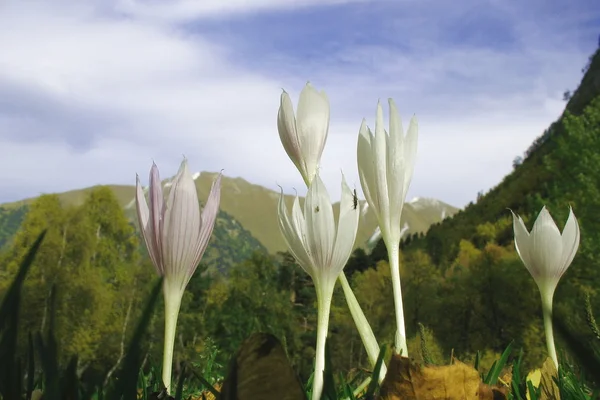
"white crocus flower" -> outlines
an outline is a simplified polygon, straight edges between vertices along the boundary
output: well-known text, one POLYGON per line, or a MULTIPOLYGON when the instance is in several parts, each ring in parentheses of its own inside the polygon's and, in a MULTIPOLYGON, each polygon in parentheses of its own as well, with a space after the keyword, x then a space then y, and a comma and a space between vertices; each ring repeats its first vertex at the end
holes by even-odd
POLYGON ((286 152, 301 174, 307 186, 309 186, 317 170, 327 138, 329 125, 330 109, 328 98, 324 91, 319 92, 308 82, 300 94, 297 111, 295 116, 292 102, 287 92, 281 93, 280 105, 277 118, 277 125, 281 141, 286 152))
POLYGON ((516 250, 528 270, 534 279, 539 289, 541 297, 544 323, 548 352, 558 370, 558 361, 554 342, 552 322, 552 303, 554 293, 560 279, 572 262, 577 252, 580 240, 580 229, 576 218, 571 209, 561 236, 561 234, 550 214, 544 206, 538 216, 530 233, 527 229, 522 218, 513 213, 513 224, 516 250))
POLYGON ((172 364, 176 327, 182 296, 206 249, 213 230, 219 207, 220 197, 221 175, 219 175, 213 184, 205 206, 201 214, 195 184, 184 159, 178 172, 172 183, 166 204, 163 200, 163 195, 158 168, 154 163, 150 171, 149 208, 138 176, 137 179, 136 204, 140 229, 144 238, 149 255, 159 275, 164 276, 163 286, 165 309, 165 332, 163 360, 163 381, 168 393, 171 385, 172 364))
POLYGON ((314 374, 312 400, 320 400, 323 388, 323 375, 325 364, 325 343, 327 334, 331 302, 335 283, 351 255, 358 227, 359 211, 353 206, 353 194, 342 176, 342 190, 339 217, 336 225, 332 204, 325 186, 317 173, 311 182, 302 211, 297 195, 294 201, 291 217, 288 213, 282 192, 280 197, 278 209, 280 229, 290 251, 300 265, 313 279, 317 295, 318 317, 315 373, 314 374))
POLYGON ((384 129, 382 105, 378 102, 375 135, 370 131, 364 120, 360 129, 357 153, 359 174, 362 188, 367 202, 377 217, 380 230, 388 251, 392 279, 397 328, 395 346, 396 352, 408 357, 399 268, 399 243, 402 235, 400 222, 403 206, 413 173, 417 149, 418 127, 416 116, 411 119, 408 131, 405 138, 400 118, 393 100, 389 99, 390 112, 389 121, 389 135, 384 129))

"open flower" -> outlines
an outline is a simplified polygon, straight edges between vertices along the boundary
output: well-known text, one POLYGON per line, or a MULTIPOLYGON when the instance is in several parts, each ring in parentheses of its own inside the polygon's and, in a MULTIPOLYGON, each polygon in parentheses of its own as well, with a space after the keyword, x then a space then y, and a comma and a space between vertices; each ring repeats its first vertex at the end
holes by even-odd
POLYGON ((539 289, 541 295, 545 330, 548 352, 558 369, 558 362, 554 344, 552 324, 552 303, 554 293, 560 279, 572 262, 577 252, 580 240, 580 229, 576 218, 571 208, 562 235, 547 209, 543 207, 534 224, 530 234, 527 229, 522 218, 513 213, 513 224, 515 239, 515 247, 524 264, 534 279, 539 289))
POLYGON ((400 222, 403 206, 412 177, 417 149, 418 127, 416 117, 412 118, 405 138, 400 118, 393 100, 389 99, 390 112, 389 121, 389 136, 384 127, 382 106, 378 102, 375 129, 375 135, 369 130, 364 119, 360 128, 357 152, 357 157, 360 181, 367 203, 376 215, 381 234, 388 250, 393 288, 397 328, 395 344, 395 350, 405 356, 409 355, 407 349, 399 269, 399 245, 402 234, 400 222))
POLYGON ((295 116, 292 102, 287 92, 281 93, 280 105, 277 118, 277 125, 281 141, 286 152, 301 174, 308 187, 316 173, 327 138, 329 125, 330 109, 328 98, 324 91, 319 92, 308 82, 300 94, 297 111, 295 116))
POLYGON ((288 215, 282 191, 278 208, 280 230, 290 251, 300 265, 313 279, 317 293, 318 317, 315 373, 313 383, 312 400, 320 399, 323 387, 323 374, 325 363, 325 342, 327 334, 330 308, 335 283, 343 269, 352 251, 358 227, 359 210, 354 208, 352 192, 342 176, 342 191, 338 223, 335 223, 332 204, 325 186, 317 173, 310 186, 302 211, 297 195, 294 202, 291 216, 288 215))
POLYGON ((171 381, 173 350, 177 320, 182 297, 186 287, 197 267, 205 251, 212 233, 219 207, 221 178, 220 174, 213 184, 207 201, 201 214, 194 180, 187 167, 187 160, 184 159, 178 172, 172 183, 168 199, 164 202, 158 167, 154 163, 150 171, 149 208, 138 176, 137 180, 136 203, 139 223, 150 257, 159 274, 164 277, 163 289, 165 301, 165 336, 163 366, 163 380, 168 392, 171 381))

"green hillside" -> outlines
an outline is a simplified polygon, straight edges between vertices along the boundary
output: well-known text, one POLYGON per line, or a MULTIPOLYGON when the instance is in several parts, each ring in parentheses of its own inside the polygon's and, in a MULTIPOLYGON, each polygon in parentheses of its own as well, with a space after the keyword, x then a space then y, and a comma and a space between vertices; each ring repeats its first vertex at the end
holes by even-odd
MULTIPOLYGON (((279 198, 279 193, 256 184, 252 184, 241 178, 232 178, 224 176, 222 180, 220 210, 225 213, 242 226, 271 253, 288 250, 280 233, 277 218, 277 205, 279 198)), ((402 218, 402 225, 408 224, 408 233, 414 233, 425 232, 431 224, 441 221, 444 217, 453 215, 458 209, 442 202, 430 199, 419 199, 418 201, 406 203, 402 218)), ((361 219, 356 241, 356 246, 364 246, 373 233, 377 226, 376 219, 369 209, 361 219)), ((135 186, 120 185, 107 185, 112 189, 120 204, 127 210, 135 210, 134 196, 135 192, 135 186)), ((203 171, 196 179, 196 184, 200 200, 206 201, 212 184, 217 174, 203 171)), ((81 205, 93 187, 57 194, 64 205, 81 205)), ((6 209, 14 209, 29 203, 34 199, 27 199, 22 201, 1 205, 6 209)), ((290 208, 294 197, 289 195, 285 197, 287 204, 290 208)), ((337 214, 339 203, 333 206, 337 214)), ((0 225, 2 220, 0 215, 0 225)))
POLYGON ((23 205, 18 207, 0 207, 0 248, 4 247, 5 244, 12 238, 19 228, 24 218, 27 211, 27 206, 23 205))
MULTIPOLYGON (((210 270, 225 272, 233 266, 247 260, 254 251, 268 252, 263 245, 247 230, 226 212, 220 211, 216 221, 214 231, 202 261, 208 266, 210 270)), ((17 207, 0 207, 0 248, 8 245, 18 230, 28 210, 28 203, 21 204, 17 207)), ((75 194, 77 201, 71 202, 65 200, 63 206, 70 205, 81 205, 87 196, 93 190, 87 189, 68 193, 75 194)), ((136 225, 137 217, 135 209, 126 209, 124 214, 136 225)), ((118 191, 113 190, 119 196, 118 191)), ((140 244, 144 240, 140 238, 140 244)))
MULTIPOLYGON (((597 169, 588 171, 590 166, 582 165, 585 160, 580 160, 575 156, 582 150, 581 145, 570 138, 565 125, 567 115, 576 116, 582 115, 587 106, 590 113, 598 110, 598 101, 592 101, 600 96, 600 50, 593 55, 579 87, 574 93, 560 118, 547 129, 531 146, 526 152, 522 164, 518 166, 495 187, 479 198, 475 204, 471 203, 453 217, 432 226, 424 238, 412 242, 408 248, 426 248, 436 265, 448 267, 458 254, 460 239, 477 241, 477 227, 486 223, 494 223, 500 219, 510 216, 509 208, 525 218, 537 215, 543 205, 546 204, 562 229, 568 210, 568 204, 572 205, 583 226, 583 231, 591 221, 585 219, 587 208, 597 207, 599 199, 578 197, 578 191, 565 189, 573 187, 573 178, 582 174, 593 181, 592 186, 600 187, 600 175, 592 175, 597 169), (571 157, 574 162, 566 163, 566 157, 571 157)), ((500 245, 507 245, 513 240, 512 226, 508 226, 499 234, 498 241, 500 245)), ((582 235, 582 242, 590 239, 582 235)), ((596 147, 595 151, 599 152, 600 148, 596 147)))

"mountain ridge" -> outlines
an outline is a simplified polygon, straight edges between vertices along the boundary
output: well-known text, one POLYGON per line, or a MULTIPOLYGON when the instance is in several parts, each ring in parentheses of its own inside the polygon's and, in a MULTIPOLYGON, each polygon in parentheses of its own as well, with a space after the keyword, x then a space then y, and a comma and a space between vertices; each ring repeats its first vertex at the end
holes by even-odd
MULTIPOLYGON (((233 177, 222 176, 220 210, 225 212, 243 227, 271 253, 286 251, 287 247, 278 227, 277 206, 280 194, 274 190, 249 182, 241 177, 233 177)), ((423 198, 419 197, 405 203, 401 222, 402 226, 408 226, 407 234, 426 232, 430 226, 456 213, 459 209, 436 199, 423 198)), ((57 193, 64 205, 78 205, 82 203, 89 192, 99 186, 110 187, 123 208, 130 211, 135 209, 135 185, 97 185, 90 187, 57 193)), ((377 237, 377 223, 374 213, 369 210, 366 201, 361 200, 361 217, 355 247, 368 247, 377 237)), ((193 174, 200 201, 205 203, 212 184, 218 173, 201 171, 193 174)), ((32 202, 37 197, 34 197, 0 205, 4 209, 17 208, 32 202)), ((286 206, 291 208, 295 195, 284 194, 286 206)), ((163 187, 168 188, 173 177, 162 180, 163 187)), ((335 214, 339 209, 339 201, 333 205, 335 214)), ((300 196, 301 204, 305 197, 300 196)))

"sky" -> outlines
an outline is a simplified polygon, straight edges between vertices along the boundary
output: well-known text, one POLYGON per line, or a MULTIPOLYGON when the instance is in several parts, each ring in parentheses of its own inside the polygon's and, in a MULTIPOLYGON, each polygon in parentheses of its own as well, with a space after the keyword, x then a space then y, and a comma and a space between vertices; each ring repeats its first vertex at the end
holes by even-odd
POLYGON ((135 184, 136 172, 146 184, 153 159, 166 179, 175 174, 185 154, 192 171, 216 171, 276 190, 280 184, 286 193, 306 193, 303 181, 282 147, 275 123, 282 89, 287 90, 296 106, 300 91, 308 81, 329 96, 331 111, 329 134, 319 171, 334 201, 339 200, 342 170, 350 186, 361 192, 356 162, 357 137, 363 117, 373 130, 378 100, 382 103, 387 128, 387 98, 394 98, 406 129, 413 114, 419 119, 419 137, 417 162, 407 199, 430 196, 461 208, 500 182, 512 169, 512 162, 564 111, 563 91, 576 89, 582 77, 581 70, 597 47, 600 30, 600 2, 589 0, 175 0, 85 0, 7 1, 0 3, 0 203, 100 184, 135 184))

